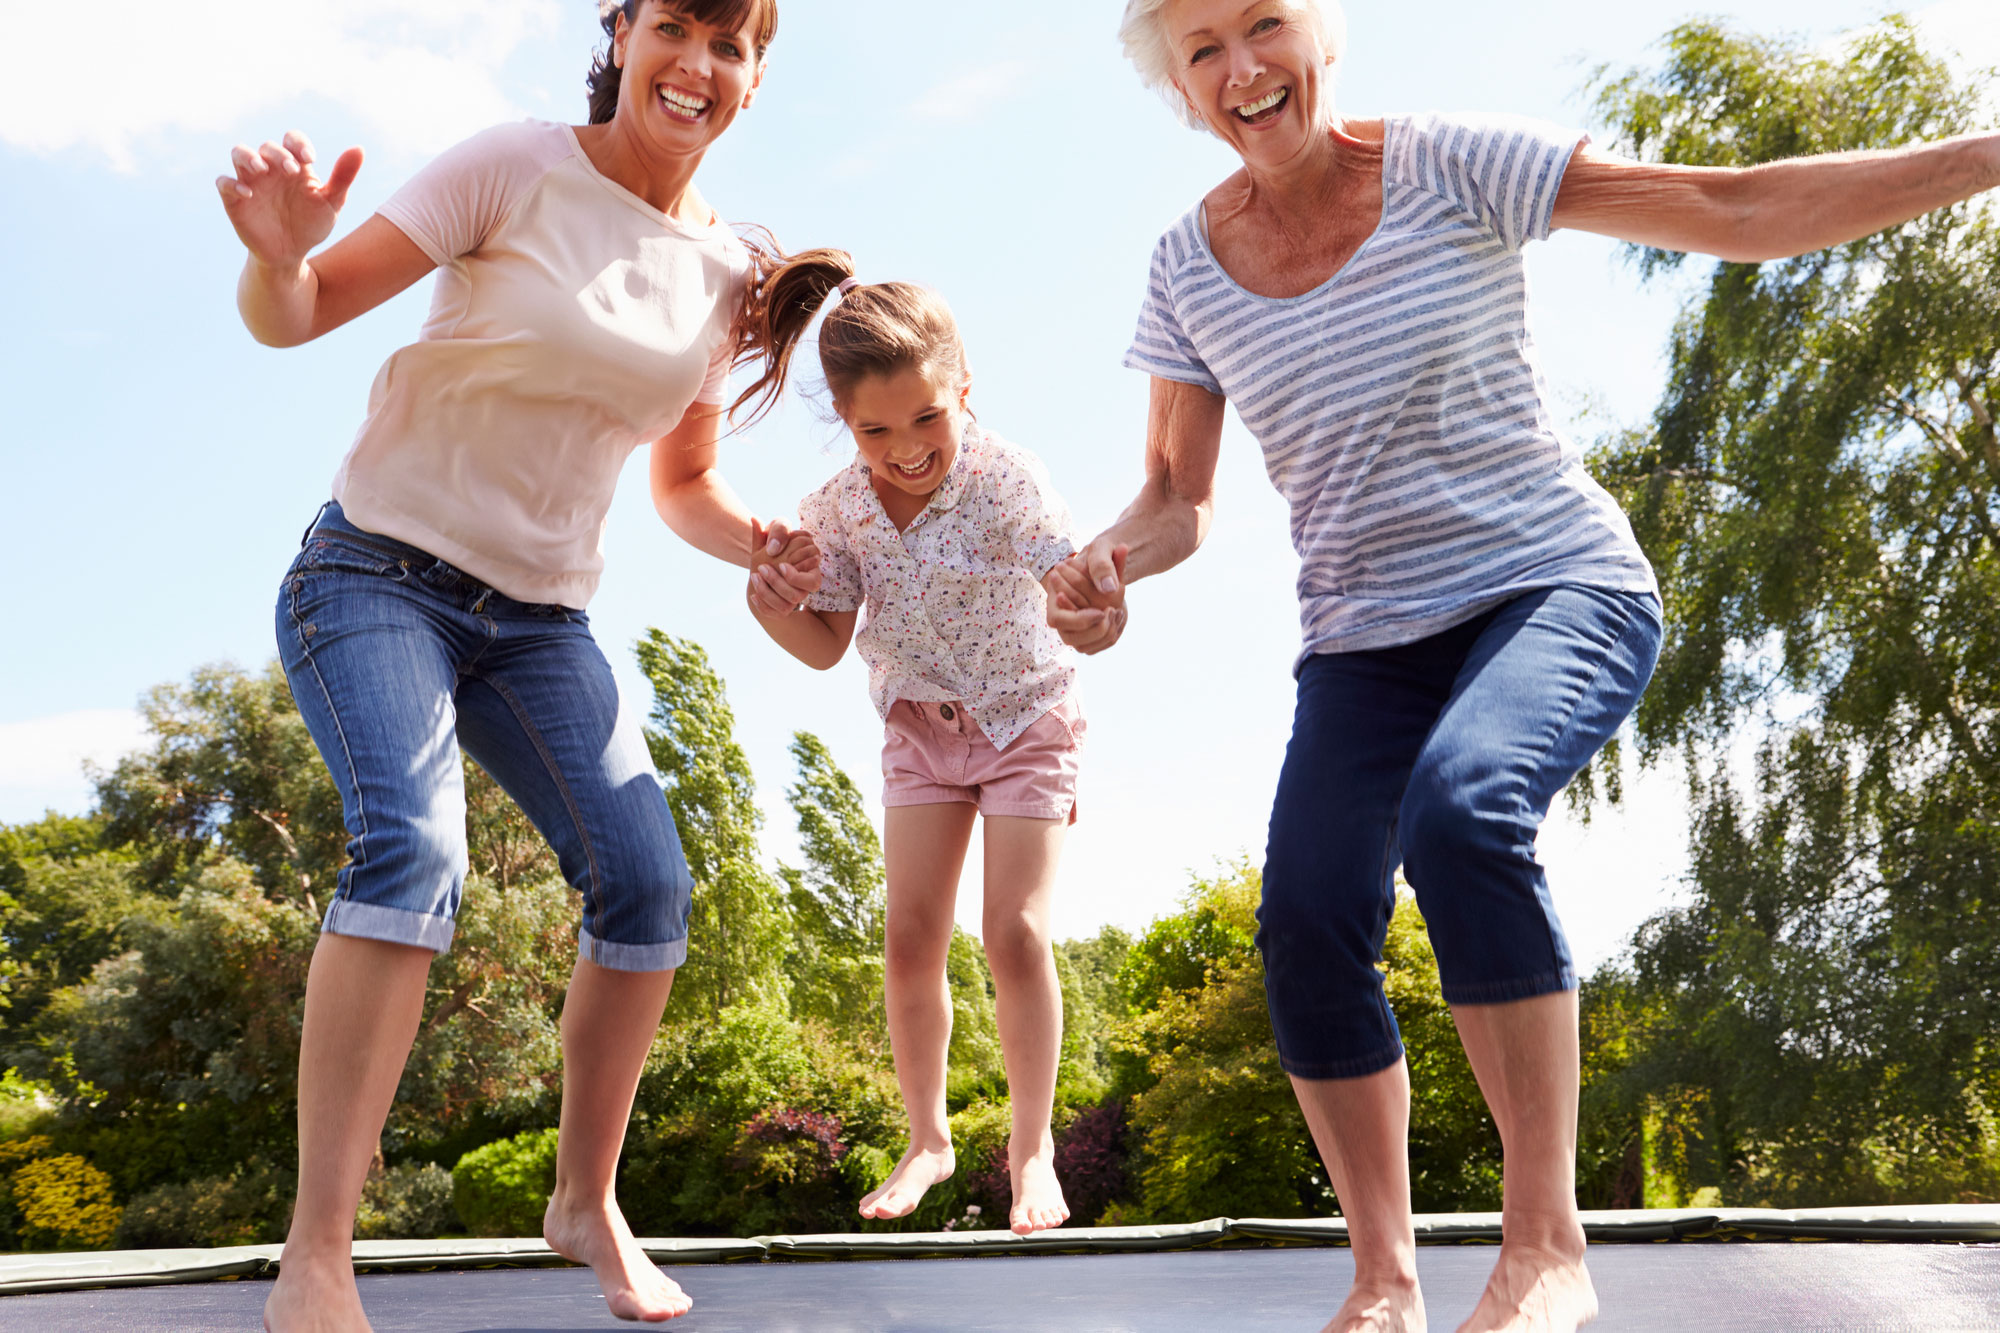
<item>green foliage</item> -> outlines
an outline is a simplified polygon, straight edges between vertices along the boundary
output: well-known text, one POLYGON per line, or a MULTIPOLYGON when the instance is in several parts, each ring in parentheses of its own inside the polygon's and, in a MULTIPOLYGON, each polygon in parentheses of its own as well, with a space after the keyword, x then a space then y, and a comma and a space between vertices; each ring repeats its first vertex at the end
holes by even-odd
POLYGON ((795 733, 791 748, 799 778, 787 791, 806 861, 806 868, 781 870, 788 887, 793 940, 787 963, 793 1015, 846 1026, 854 1039, 887 1051, 883 966, 883 934, 886 906, 881 848, 858 788, 818 738, 804 731, 795 733))
POLYGON ((453 1173, 433 1163, 407 1163, 371 1176, 365 1186, 356 1221, 356 1239, 425 1239, 445 1236, 461 1229, 454 1201, 456 1185, 453 1173))
MULTIPOLYGON (((1966 204, 1839 248, 1762 266, 1718 264, 1673 334, 1670 386, 1649 427, 1606 443, 1593 466, 1626 507, 1663 583, 1669 631, 1659 671, 1638 716, 1641 749, 1687 748, 1696 814, 1692 901, 1649 922, 1604 988, 1635 1026, 1625 1041, 1599 1041, 1608 1077, 1594 1094, 1599 1179, 1652 1199, 1713 1193, 1730 1204, 1832 1204, 2000 1197, 1992 1108, 2000 1091, 1999 918, 1993 896, 2000 851, 2000 443, 1995 431, 2000 361, 2000 224, 1987 204, 1966 204), (1750 793, 1724 777, 1739 729, 1766 727, 1750 793)), ((1959 82, 1894 19, 1833 51, 1747 36, 1704 22, 1674 30, 1663 67, 1599 81, 1599 108, 1626 150, 1661 160, 1734 166, 1840 149, 1900 146, 1977 127, 1980 84, 1959 82)))
POLYGON ((544 1214, 555 1184, 557 1129, 531 1131, 485 1145, 462 1156, 451 1172, 453 1209, 473 1236, 528 1237, 540 1235, 544 1214))
POLYGON ((16 1169, 9 1178, 13 1200, 21 1217, 19 1237, 28 1249, 102 1249, 114 1235, 122 1213, 114 1201, 109 1177, 80 1156, 65 1154, 37 1158, 16 1169))
POLYGON ((0 935, 5 938, 13 968, 7 984, 7 1025, 17 1031, 31 1026, 57 991, 85 980, 100 961, 126 951, 145 925, 161 923, 171 912, 171 901, 145 888, 128 853, 91 850, 63 858, 38 852, 10 862, 12 888, 0 901, 0 935))
POLYGON ((1110 1036, 1115 1025, 1131 1012, 1120 978, 1133 943, 1127 932, 1107 925, 1092 939, 1056 942, 1054 949, 1064 1007, 1064 1034, 1057 1095, 1060 1102, 1079 1105, 1094 1104, 1104 1099, 1113 1081, 1114 1053, 1110 1036))
POLYGON ((782 1002, 787 991, 782 966, 790 930, 784 889, 760 864, 757 837, 762 818, 748 761, 734 737, 734 719, 723 684, 701 647, 654 629, 637 644, 638 660, 655 693, 646 740, 662 780, 695 885, 689 961, 676 974, 674 1013, 677 1018, 710 1017, 741 1001, 782 1002))
POLYGON ((134 1198, 124 1212, 113 1241, 117 1249, 222 1247, 282 1242, 292 1206, 296 1182, 290 1173, 275 1169, 260 1158, 252 1158, 228 1173, 159 1186, 134 1198))

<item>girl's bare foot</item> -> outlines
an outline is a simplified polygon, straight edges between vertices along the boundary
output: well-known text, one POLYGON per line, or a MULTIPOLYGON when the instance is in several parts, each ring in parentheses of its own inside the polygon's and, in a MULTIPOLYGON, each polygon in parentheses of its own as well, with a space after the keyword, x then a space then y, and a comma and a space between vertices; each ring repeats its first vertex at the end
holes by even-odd
POLYGON ((1580 1243, 1573 1253, 1514 1243, 1503 1243, 1497 1265, 1472 1316, 1460 1328, 1459 1333, 1570 1333, 1595 1319, 1599 1309, 1593 1286, 1586 1269, 1580 1243))
POLYGON ((1346 1301, 1321 1333, 1424 1333, 1427 1327, 1424 1306, 1420 1291, 1414 1279, 1366 1282, 1357 1274, 1356 1282, 1346 1301))
POLYGON ((903 1155, 885 1183, 865 1196, 859 1206, 860 1216, 870 1219, 891 1219, 906 1216, 916 1208, 931 1187, 950 1178, 955 1170, 955 1155, 948 1145, 941 1149, 920 1149, 913 1144, 903 1155))
POLYGON ((607 1198, 586 1201, 565 1198, 560 1192, 550 1202, 544 1218, 544 1237, 552 1250, 571 1261, 591 1267, 598 1278, 611 1314, 627 1321, 662 1322, 687 1313, 694 1302, 648 1258, 637 1243, 614 1200, 607 1198))
POLYGON ((1009 1164, 1012 1186, 1011 1229, 1017 1235, 1028 1235, 1062 1225, 1071 1216, 1053 1167, 1053 1142, 1045 1136, 1036 1151, 1021 1162, 1009 1164))
POLYGON ((360 1302, 351 1262, 343 1255, 339 1262, 320 1264, 305 1259, 286 1263, 281 1257, 279 1272, 264 1309, 263 1322, 267 1333, 371 1333, 371 1327, 360 1302))

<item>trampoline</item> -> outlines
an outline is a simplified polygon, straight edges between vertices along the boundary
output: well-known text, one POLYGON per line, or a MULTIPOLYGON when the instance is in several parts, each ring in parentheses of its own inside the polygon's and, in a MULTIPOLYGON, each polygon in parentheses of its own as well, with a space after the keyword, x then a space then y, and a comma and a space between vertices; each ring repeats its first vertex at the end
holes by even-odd
MULTIPOLYGON (((1294 1330, 1315 1333, 1339 1302, 1353 1272, 1350 1252, 1334 1243, 1337 1223, 1224 1223, 1185 1228, 1103 1229, 1023 1245, 998 1236, 806 1237, 714 1242, 660 1242, 656 1255, 698 1302, 692 1314, 665 1327, 710 1333, 1076 1330, 1090 1333, 1294 1330), (1230 1248, 1260 1238, 1278 1248, 1230 1248)), ((1708 1214, 1626 1214, 1588 1258, 1604 1311, 1594 1330, 2000 1330, 2000 1210, 1956 1210, 1944 1221, 1869 1213, 1857 1234, 1898 1237, 1891 1243, 1826 1238, 1858 1231, 1855 1217, 1816 1221, 1803 1214, 1761 1214, 1761 1229, 1708 1214)), ((173 1252, 148 1275, 146 1254, 0 1258, 0 1309, 0 1328, 66 1333, 113 1328, 179 1333, 258 1329, 275 1246, 242 1251, 173 1252), (250 1276, 200 1282, 200 1254, 250 1276)), ((475 1242, 452 1257, 414 1243, 365 1247, 357 1261, 423 1271, 363 1272, 359 1289, 377 1333, 520 1333, 633 1327, 610 1318, 587 1270, 554 1266, 534 1242, 475 1242), (424 1269, 423 1265, 482 1263, 538 1266, 424 1269)), ((1426 1244, 1418 1262, 1434 1327, 1450 1328, 1472 1308, 1495 1256, 1490 1244, 1426 1244)), ((1479 1239, 1496 1219, 1431 1218, 1429 1238, 1479 1239)))

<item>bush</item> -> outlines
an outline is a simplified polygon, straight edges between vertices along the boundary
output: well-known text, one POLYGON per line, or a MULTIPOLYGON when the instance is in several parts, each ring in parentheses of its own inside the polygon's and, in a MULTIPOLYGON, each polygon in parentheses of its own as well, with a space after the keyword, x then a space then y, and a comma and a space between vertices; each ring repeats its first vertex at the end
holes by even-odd
POLYGON ((1066 1130, 1056 1136, 1055 1169, 1075 1225, 1093 1225, 1111 1203, 1127 1193, 1130 1185, 1127 1110, 1122 1102, 1114 1101, 1079 1112, 1066 1130))
POLYGON ((291 1174, 254 1161, 230 1175, 208 1177, 158 1187, 131 1200, 114 1237, 118 1248, 147 1248, 218 1247, 282 1242, 296 1186, 291 1174))
POLYGON ((469 1233, 479 1237, 540 1236, 545 1210, 554 1189, 558 1130, 550 1129, 531 1131, 489 1144, 463 1155, 451 1173, 453 1206, 469 1233))
POLYGON ((359 1239, 428 1239, 461 1230, 454 1204, 454 1174, 433 1163, 409 1164, 395 1167, 370 1178, 365 1185, 357 1217, 355 1236, 359 1239))
POLYGON ((120 1222, 121 1212, 113 1200, 110 1178, 79 1155, 67 1154, 36 1159, 17 1169, 11 1177, 11 1192, 21 1215, 20 1236, 27 1249, 100 1249, 110 1242, 120 1222))

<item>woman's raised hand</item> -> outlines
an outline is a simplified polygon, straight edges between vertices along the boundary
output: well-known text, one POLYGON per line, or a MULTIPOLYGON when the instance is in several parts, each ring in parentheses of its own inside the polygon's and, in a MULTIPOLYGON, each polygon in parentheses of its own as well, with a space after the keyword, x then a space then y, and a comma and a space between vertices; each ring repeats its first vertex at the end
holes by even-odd
POLYGON ((309 140, 292 130, 278 143, 267 142, 254 150, 238 144, 232 151, 234 174, 216 178, 225 210, 242 242, 257 262, 278 269, 296 269, 314 249, 329 236, 363 160, 361 149, 352 147, 338 157, 327 180, 321 181, 312 169, 316 159, 309 140))
POLYGON ((1129 618, 1125 602, 1125 569, 1128 547, 1111 543, 1101 536, 1070 558, 1054 566, 1044 578, 1048 620, 1067 644, 1086 654, 1095 654, 1117 643, 1129 618))
POLYGON ((754 610, 773 615, 787 615, 798 609, 821 584, 820 554, 810 532, 790 530, 783 521, 775 521, 767 527, 753 519, 751 562, 748 596, 754 610))

